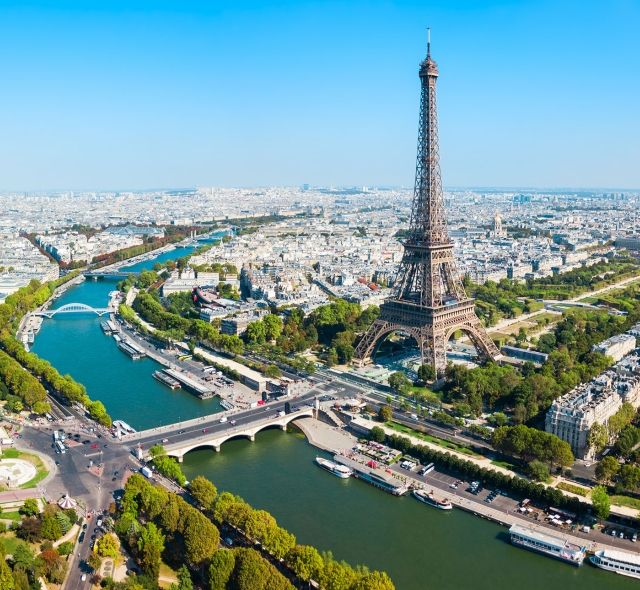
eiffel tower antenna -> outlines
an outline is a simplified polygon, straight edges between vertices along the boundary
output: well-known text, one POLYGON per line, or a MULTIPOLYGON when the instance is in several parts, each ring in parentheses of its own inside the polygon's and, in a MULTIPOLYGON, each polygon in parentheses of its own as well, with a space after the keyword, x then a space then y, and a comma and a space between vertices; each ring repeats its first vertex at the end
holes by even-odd
POLYGON ((438 375, 442 375, 446 366, 446 352, 447 342, 453 333, 460 330, 467 334, 482 357, 496 359, 501 356, 493 341, 488 337, 475 311, 474 300, 467 296, 456 266, 452 243, 448 233, 440 169, 436 98, 436 83, 440 72, 430 53, 430 29, 427 29, 427 57, 420 63, 419 74, 421 88, 418 141, 415 181, 408 236, 404 244, 403 256, 396 279, 393 296, 382 304, 379 316, 358 343, 355 353, 356 362, 361 365, 369 362, 377 344, 393 332, 402 332, 414 337, 420 349, 422 362, 430 364, 438 375))

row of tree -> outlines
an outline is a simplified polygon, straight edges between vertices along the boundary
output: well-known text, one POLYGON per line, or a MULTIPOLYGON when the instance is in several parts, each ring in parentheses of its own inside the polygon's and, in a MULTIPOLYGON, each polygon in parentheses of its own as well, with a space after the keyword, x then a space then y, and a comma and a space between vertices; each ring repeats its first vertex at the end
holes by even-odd
POLYGON ((23 346, 13 335, 22 317, 42 305, 52 296, 56 289, 76 275, 71 273, 62 278, 45 284, 33 281, 8 297, 0 307, 0 348, 26 371, 19 370, 4 358, 3 363, 9 374, 2 379, 11 393, 16 396, 35 413, 44 414, 50 410, 43 384, 62 400, 69 404, 76 402, 85 406, 95 420, 107 426, 111 426, 111 419, 102 403, 91 401, 84 386, 75 381, 70 375, 61 375, 51 363, 26 350, 23 346), (29 373, 38 379, 29 379, 29 373))
POLYGON ((393 590, 393 585, 386 574, 366 570, 362 568, 354 569, 342 562, 337 562, 329 555, 321 555, 313 547, 297 545, 293 535, 279 526, 270 514, 262 510, 255 510, 240 498, 228 493, 219 493, 212 483, 200 476, 194 478, 189 488, 197 509, 176 495, 153 485, 137 473, 127 481, 116 526, 117 532, 136 557, 144 573, 155 581, 161 558, 169 553, 176 556, 183 555, 186 563, 195 576, 203 574, 209 590, 288 590, 294 587, 270 562, 278 564, 282 558, 286 566, 300 581, 319 580, 321 587, 330 590, 393 590), (266 559, 253 549, 219 549, 220 534, 211 519, 220 526, 231 527, 244 536, 247 542, 259 544, 270 559, 266 559))

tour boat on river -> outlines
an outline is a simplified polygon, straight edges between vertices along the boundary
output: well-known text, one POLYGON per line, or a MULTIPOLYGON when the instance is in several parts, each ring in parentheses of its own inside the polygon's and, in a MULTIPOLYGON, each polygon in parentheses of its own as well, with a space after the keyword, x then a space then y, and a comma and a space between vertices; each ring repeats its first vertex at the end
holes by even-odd
POLYGON ((550 556, 575 566, 581 566, 584 560, 586 553, 585 548, 571 543, 565 539, 551 534, 540 532, 534 529, 515 524, 510 527, 510 533, 511 543, 539 553, 550 556))
POLYGON ((438 500, 433 494, 433 492, 427 492, 424 490, 417 489, 412 491, 412 495, 421 502, 441 510, 449 510, 453 509, 453 505, 450 501, 446 499, 442 500, 438 500))
POLYGON ((640 557, 639 555, 617 550, 605 549, 597 551, 590 558, 591 563, 597 567, 633 578, 640 579, 640 557))
POLYGON ((315 462, 321 467, 336 476, 343 479, 347 479, 354 473, 351 469, 347 467, 321 457, 316 457, 315 462))

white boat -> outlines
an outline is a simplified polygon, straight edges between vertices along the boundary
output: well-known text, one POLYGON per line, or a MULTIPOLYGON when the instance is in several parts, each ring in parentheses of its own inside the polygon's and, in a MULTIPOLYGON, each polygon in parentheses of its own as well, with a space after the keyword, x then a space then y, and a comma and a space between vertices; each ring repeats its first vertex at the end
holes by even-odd
POLYGON ((597 551, 590 558, 591 563, 597 567, 633 578, 640 579, 640 555, 628 553, 623 551, 605 549, 597 551))
POLYGON ((443 500, 438 500, 433 494, 433 492, 427 492, 423 490, 417 489, 413 490, 412 494, 415 498, 424 503, 439 509, 444 510, 449 510, 453 509, 453 505, 447 499, 443 500))
POLYGON ((315 461, 319 466, 328 471, 334 475, 340 478, 345 479, 349 478, 353 473, 351 469, 345 466, 320 457, 316 457, 315 461))
POLYGON ((509 529, 511 541, 514 544, 539 553, 547 555, 576 566, 581 566, 586 554, 585 548, 571 543, 564 538, 547 533, 543 533, 529 527, 513 524, 509 529))

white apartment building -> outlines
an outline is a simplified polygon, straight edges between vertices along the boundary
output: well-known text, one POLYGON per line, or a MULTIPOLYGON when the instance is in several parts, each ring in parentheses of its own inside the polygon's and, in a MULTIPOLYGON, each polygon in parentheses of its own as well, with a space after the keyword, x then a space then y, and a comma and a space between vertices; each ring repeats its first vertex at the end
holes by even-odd
POLYGON ((591 458, 592 454, 588 441, 589 432, 595 423, 605 424, 610 417, 618 411, 624 402, 630 402, 636 409, 640 404, 640 354, 629 355, 588 383, 580 385, 568 393, 555 400, 546 414, 545 429, 570 444, 576 458, 591 458))
POLYGON ((615 362, 619 361, 636 347, 636 336, 629 333, 616 335, 598 344, 594 345, 592 350, 595 352, 599 352, 612 358, 615 362))

